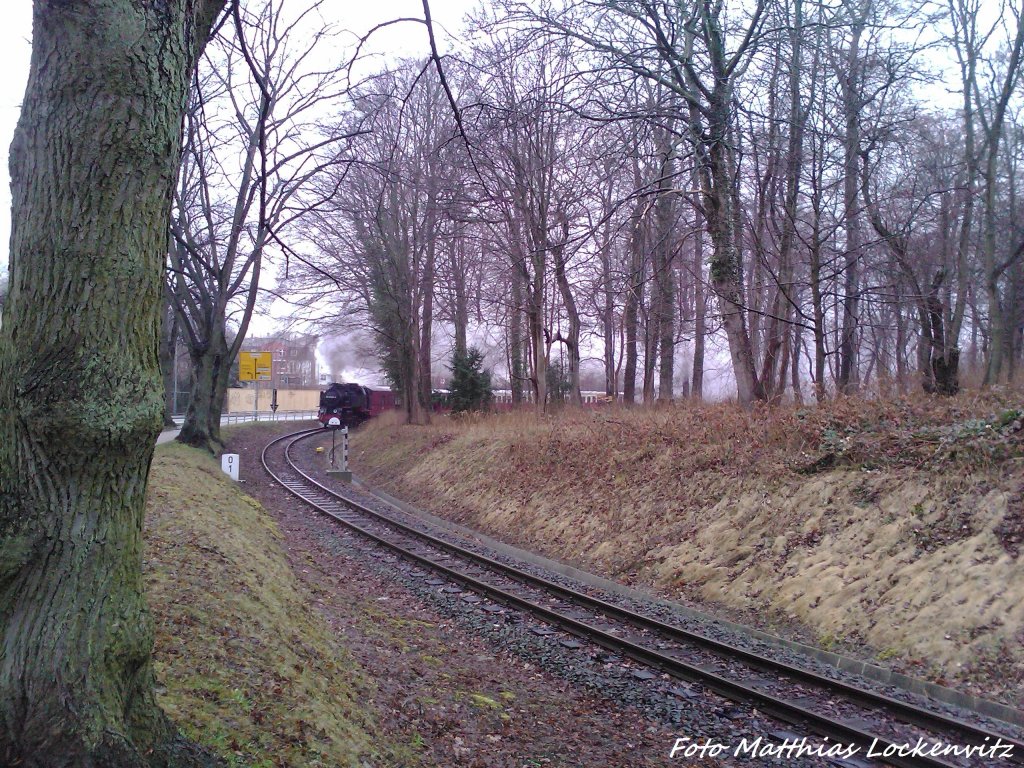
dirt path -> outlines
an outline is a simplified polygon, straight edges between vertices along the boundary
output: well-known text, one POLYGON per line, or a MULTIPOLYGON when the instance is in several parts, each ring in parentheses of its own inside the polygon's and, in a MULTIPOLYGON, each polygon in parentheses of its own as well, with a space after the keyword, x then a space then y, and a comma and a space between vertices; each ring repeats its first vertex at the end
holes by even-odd
POLYGON ((677 734, 635 710, 623 709, 602 698, 574 690, 570 684, 473 636, 451 619, 444 618, 399 583, 383 578, 374 566, 374 557, 322 518, 310 514, 270 482, 259 463, 260 451, 272 435, 296 430, 296 426, 259 425, 236 430, 229 438, 229 450, 240 454, 241 474, 248 492, 258 499, 278 523, 292 567, 317 595, 314 606, 335 629, 376 686, 371 703, 393 742, 409 745, 410 764, 522 768, 540 766, 632 766, 685 765, 686 761, 668 759, 677 734))

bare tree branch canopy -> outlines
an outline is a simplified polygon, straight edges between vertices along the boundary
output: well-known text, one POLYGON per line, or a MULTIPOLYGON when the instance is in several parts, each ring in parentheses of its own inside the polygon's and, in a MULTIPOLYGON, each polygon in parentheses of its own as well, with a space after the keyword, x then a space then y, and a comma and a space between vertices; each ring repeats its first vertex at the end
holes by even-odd
MULTIPOLYGON (((220 423, 233 360, 237 357, 256 306, 260 276, 269 249, 278 248, 284 235, 329 201, 334 190, 313 190, 336 166, 345 164, 349 141, 364 132, 358 127, 345 130, 320 126, 320 114, 341 108, 347 89, 341 69, 320 72, 313 58, 329 32, 316 20, 321 1, 292 16, 285 16, 285 3, 276 0, 235 7, 233 35, 212 45, 199 71, 186 112, 184 145, 170 228, 168 287, 192 364, 192 394, 179 441, 213 450, 220 446, 220 423), (233 321, 233 336, 229 336, 229 316, 233 321)), ((293 251, 280 248, 287 264, 293 251)))
MULTIPOLYGON (((457 53, 442 54, 428 1, 422 3, 430 53, 380 71, 385 81, 401 71, 405 89, 384 88, 389 100, 362 103, 363 115, 399 104, 396 120, 408 123, 420 90, 439 92, 451 111, 444 134, 397 132, 418 146, 388 153, 382 177, 402 186, 445 163, 444 188, 431 193, 431 207, 445 201, 426 225, 402 213, 378 190, 380 215, 398 216, 391 226, 429 238, 432 256, 416 295, 441 321, 419 328, 420 381, 430 375, 430 344, 464 350, 469 324, 494 342, 491 361, 502 368, 514 403, 531 398, 539 411, 547 406, 552 385, 577 400, 590 350, 601 350, 604 390, 629 402, 703 393, 709 353, 730 371, 714 388, 735 391, 740 403, 803 397, 807 385, 818 400, 836 393, 915 386, 948 395, 958 391, 963 335, 970 332, 972 371, 983 357, 989 380, 1006 379, 1021 356, 1024 283, 1019 247, 1024 238, 1012 225, 1021 134, 1009 116, 1020 114, 1020 8, 1009 2, 1002 17, 980 30, 978 2, 950 0, 945 7, 880 0, 848 0, 830 5, 784 0, 740 4, 594 0, 537 4, 506 0, 478 10, 457 53), (933 50, 951 52, 959 69, 946 76, 946 87, 962 94, 963 110, 927 104, 920 95, 933 50)), ((309 256, 297 284, 308 296, 327 286, 341 297, 347 319, 370 316, 373 295, 352 222, 336 214, 313 229, 343 238, 354 261, 309 256)))

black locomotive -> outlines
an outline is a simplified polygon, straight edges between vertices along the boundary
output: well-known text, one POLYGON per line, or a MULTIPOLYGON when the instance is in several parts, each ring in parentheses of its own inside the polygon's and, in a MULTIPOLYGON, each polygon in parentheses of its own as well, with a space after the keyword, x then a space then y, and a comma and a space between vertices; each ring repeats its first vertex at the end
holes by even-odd
POLYGON ((371 416, 371 392, 368 388, 352 383, 333 383, 320 394, 318 418, 324 427, 356 427, 371 416))

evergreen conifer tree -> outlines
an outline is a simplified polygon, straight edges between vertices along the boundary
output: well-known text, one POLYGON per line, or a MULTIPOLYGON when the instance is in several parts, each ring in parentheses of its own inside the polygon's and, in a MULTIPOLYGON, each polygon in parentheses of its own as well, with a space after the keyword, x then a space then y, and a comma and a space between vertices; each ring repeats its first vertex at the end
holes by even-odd
POLYGON ((457 350, 453 353, 450 369, 453 375, 450 385, 450 401, 453 413, 484 410, 491 404, 491 373, 483 369, 483 353, 471 347, 467 352, 463 353, 457 350))

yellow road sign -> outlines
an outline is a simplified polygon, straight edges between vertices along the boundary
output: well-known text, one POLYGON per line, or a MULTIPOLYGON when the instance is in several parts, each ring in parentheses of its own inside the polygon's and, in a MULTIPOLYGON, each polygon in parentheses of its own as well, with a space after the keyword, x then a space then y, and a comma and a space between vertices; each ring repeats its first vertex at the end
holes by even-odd
POLYGON ((272 379, 272 357, 271 352, 239 352, 239 380, 244 381, 266 381, 272 379))

